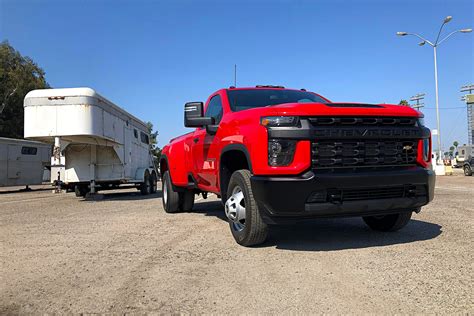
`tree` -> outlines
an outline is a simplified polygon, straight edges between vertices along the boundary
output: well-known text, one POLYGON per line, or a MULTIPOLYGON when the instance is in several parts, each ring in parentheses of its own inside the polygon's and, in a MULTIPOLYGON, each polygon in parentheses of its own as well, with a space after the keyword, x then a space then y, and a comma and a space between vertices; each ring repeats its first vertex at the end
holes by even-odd
POLYGON ((403 101, 402 99, 399 103, 399 105, 408 106, 409 106, 409 105, 408 101, 403 99, 403 101))
POLYGON ((457 154, 458 150, 459 142, 458 141, 454 141, 453 144, 453 146, 455 147, 455 151, 457 154))
POLYGON ((0 44, 0 136, 4 137, 19 138, 24 138, 24 116, 23 101, 26 94, 30 91, 35 89, 50 88, 45 79, 45 72, 29 57, 23 56, 5 41, 0 44))
POLYGON ((455 147, 453 146, 452 145, 449 149, 449 155, 450 157, 454 157, 454 153, 455 147))
POLYGON ((156 131, 153 132, 153 125, 150 121, 146 123, 150 137, 150 150, 153 156, 154 160, 155 166, 158 166, 161 155, 161 149, 157 146, 158 138, 159 133, 156 131))

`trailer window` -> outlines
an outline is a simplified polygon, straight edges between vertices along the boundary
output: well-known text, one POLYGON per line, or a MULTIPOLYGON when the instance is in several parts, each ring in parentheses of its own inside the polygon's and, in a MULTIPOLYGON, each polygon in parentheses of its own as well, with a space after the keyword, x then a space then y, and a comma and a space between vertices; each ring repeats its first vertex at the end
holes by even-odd
POLYGON ((149 136, 146 134, 142 132, 140 133, 141 139, 141 141, 146 144, 149 144, 149 136))
POLYGON ((36 155, 37 153, 37 148, 35 147, 31 147, 23 146, 21 151, 22 155, 36 155))
POLYGON ((135 128, 134 131, 134 137, 138 139, 138 132, 135 128))

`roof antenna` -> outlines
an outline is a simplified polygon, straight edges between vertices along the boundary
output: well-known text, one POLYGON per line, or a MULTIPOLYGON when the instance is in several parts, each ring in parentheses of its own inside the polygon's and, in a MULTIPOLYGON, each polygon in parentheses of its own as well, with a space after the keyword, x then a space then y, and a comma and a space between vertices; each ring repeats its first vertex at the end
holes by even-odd
POLYGON ((237 66, 238 65, 234 64, 234 87, 238 86, 236 85, 237 75, 237 66))

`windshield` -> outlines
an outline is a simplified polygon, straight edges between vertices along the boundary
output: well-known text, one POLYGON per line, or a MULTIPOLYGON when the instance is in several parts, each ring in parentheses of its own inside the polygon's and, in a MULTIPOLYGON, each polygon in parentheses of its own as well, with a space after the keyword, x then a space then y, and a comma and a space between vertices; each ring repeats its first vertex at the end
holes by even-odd
POLYGON ((262 107, 287 103, 328 103, 328 101, 313 93, 304 91, 279 89, 240 89, 238 90, 227 90, 227 93, 231 109, 235 112, 257 107, 262 107))

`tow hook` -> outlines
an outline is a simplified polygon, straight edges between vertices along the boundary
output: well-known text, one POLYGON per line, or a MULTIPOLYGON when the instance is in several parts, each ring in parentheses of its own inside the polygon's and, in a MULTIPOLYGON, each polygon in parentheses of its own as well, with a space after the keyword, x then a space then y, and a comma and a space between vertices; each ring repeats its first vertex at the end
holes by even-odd
POLYGON ((207 196, 208 198, 207 192, 202 192, 202 195, 203 199, 207 199, 207 196))

